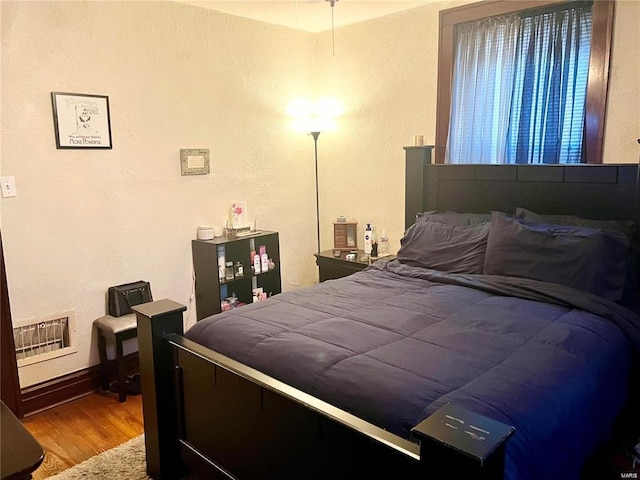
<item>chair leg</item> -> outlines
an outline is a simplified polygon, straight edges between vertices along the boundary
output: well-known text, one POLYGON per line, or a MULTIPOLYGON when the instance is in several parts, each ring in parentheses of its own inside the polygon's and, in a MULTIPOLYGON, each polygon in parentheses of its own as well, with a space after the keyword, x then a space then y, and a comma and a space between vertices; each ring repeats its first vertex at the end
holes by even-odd
POLYGON ((118 393, 120 402, 126 402, 126 394, 127 390, 125 374, 125 368, 123 352, 123 340, 116 335, 116 353, 117 371, 118 393))
POLYGON ((109 390, 109 367, 106 349, 106 341, 102 331, 98 328, 98 346, 99 354, 101 365, 101 386, 104 391, 109 390))

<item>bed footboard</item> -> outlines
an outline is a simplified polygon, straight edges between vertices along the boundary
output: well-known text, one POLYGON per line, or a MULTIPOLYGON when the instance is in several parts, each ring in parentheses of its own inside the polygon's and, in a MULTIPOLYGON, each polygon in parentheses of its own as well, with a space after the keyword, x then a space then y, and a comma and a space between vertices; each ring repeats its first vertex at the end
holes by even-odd
MULTIPOLYGON (((339 478, 437 478, 434 468, 443 468, 436 460, 440 447, 429 438, 428 426, 416 427, 416 436, 421 439, 422 445, 401 438, 348 413, 183 337, 182 313, 187 309, 178 303, 166 299, 133 307, 137 315, 142 384, 147 472, 154 479, 178 479, 188 471, 201 474, 205 478, 239 479, 266 478, 316 479, 339 478)), ((500 457, 488 471, 482 461, 463 461, 459 446, 449 448, 454 458, 447 469, 460 473, 460 466, 470 467, 476 478, 502 478, 502 469, 496 472, 495 465, 502 465, 504 448, 495 449, 500 457)))
POLYGON ((147 474, 154 479, 179 478, 181 471, 180 465, 176 461, 178 449, 178 413, 173 353, 169 343, 164 339, 167 334, 183 334, 183 313, 186 307, 168 299, 164 299, 132 307, 137 317, 139 358, 140 367, 147 470, 147 474))

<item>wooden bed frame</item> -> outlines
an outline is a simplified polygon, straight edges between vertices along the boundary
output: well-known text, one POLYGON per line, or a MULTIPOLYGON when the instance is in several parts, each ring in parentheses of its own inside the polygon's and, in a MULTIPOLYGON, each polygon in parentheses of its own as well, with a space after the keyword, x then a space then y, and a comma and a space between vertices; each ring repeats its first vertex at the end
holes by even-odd
MULTIPOLYGON (((231 479, 272 478, 438 478, 430 472, 445 471, 456 477, 474 472, 474 478, 501 478, 503 474, 503 454, 482 465, 459 453, 436 451, 437 446, 418 435, 420 445, 401 438, 229 358, 183 337, 183 313, 187 308, 169 299, 136 306, 144 418, 147 473, 156 480, 181 478, 188 474, 194 477, 231 479)), ((430 147, 406 147, 406 190, 405 223, 410 226, 418 212, 449 209, 463 212, 514 211, 515 207, 523 207, 540 213, 573 214, 596 219, 637 219, 637 184, 638 170, 636 165, 523 166, 509 165, 440 165, 430 164, 430 147)))

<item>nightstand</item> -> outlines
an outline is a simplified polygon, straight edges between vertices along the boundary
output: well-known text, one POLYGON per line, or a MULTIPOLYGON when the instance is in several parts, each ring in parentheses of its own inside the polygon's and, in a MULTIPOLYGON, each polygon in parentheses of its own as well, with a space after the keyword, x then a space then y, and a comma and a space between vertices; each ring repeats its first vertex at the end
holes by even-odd
POLYGON ((329 250, 314 254, 319 270, 319 279, 321 283, 327 280, 341 278, 355 273, 364 269, 372 263, 382 258, 394 259, 396 255, 390 255, 383 257, 370 258, 371 261, 360 261, 360 257, 364 255, 364 250, 359 250, 355 260, 347 260, 345 256, 351 252, 342 250, 339 257, 334 257, 334 250, 329 250))

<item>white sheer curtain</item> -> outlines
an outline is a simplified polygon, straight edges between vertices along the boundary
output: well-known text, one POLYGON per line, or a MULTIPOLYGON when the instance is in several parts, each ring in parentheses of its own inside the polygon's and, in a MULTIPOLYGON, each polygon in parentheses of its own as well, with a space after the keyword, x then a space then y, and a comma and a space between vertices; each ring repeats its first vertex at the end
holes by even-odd
POLYGON ((507 133, 508 132, 515 59, 521 23, 521 19, 517 14, 498 17, 493 17, 462 25, 457 29, 456 52, 453 69, 453 77, 450 122, 446 153, 446 163, 505 163, 507 133))

